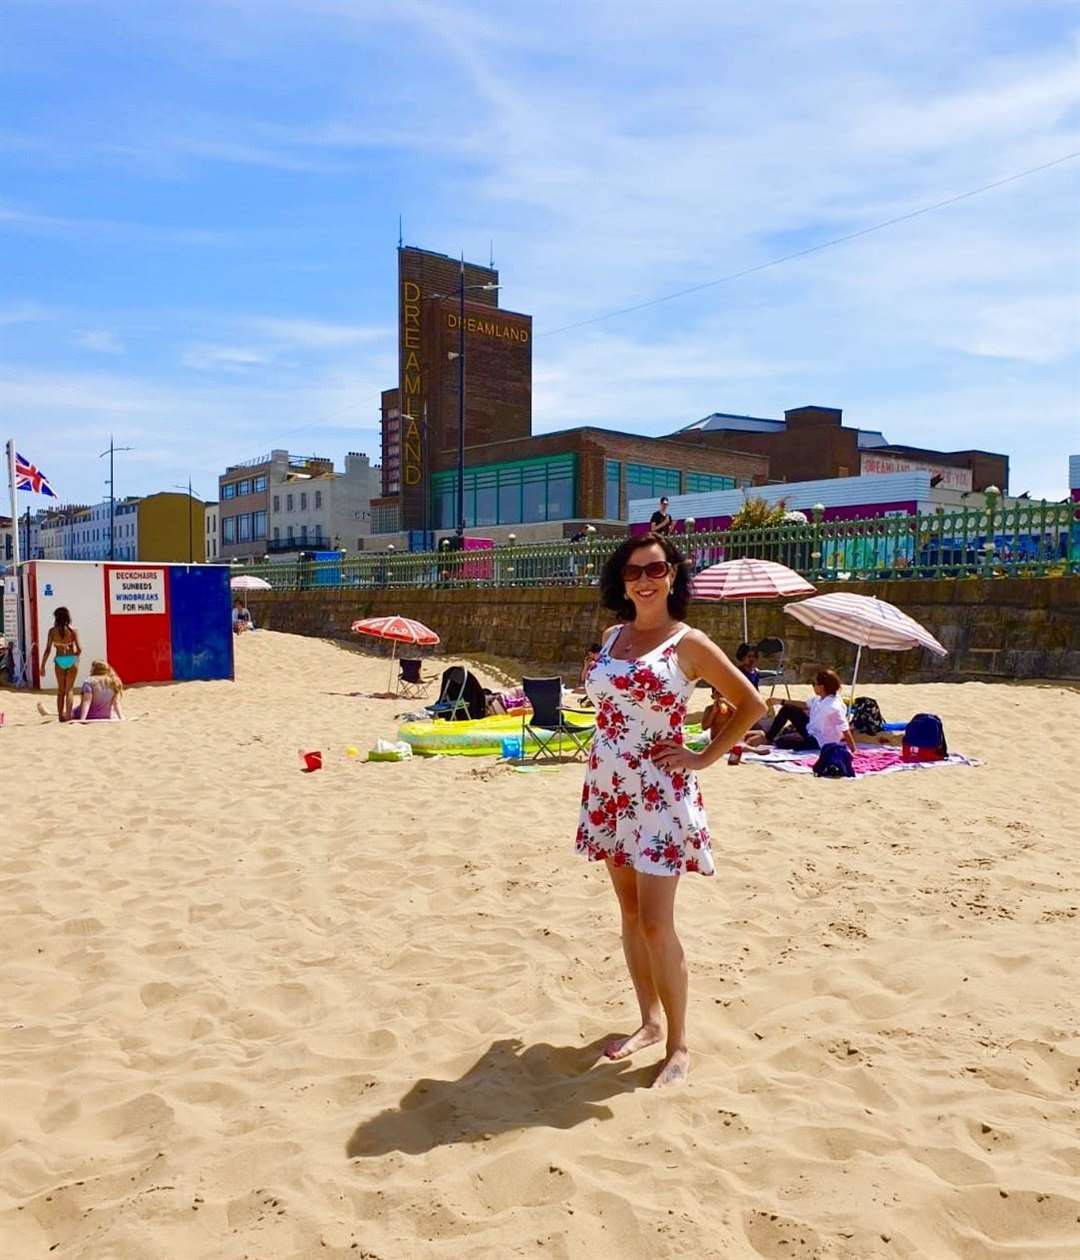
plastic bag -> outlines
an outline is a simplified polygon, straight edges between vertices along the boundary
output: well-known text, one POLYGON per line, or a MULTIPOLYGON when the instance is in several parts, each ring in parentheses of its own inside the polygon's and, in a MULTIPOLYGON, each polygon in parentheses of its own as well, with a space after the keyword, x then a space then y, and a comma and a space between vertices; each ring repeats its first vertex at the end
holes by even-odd
POLYGON ((367 761, 400 761, 413 758, 412 746, 405 741, 389 741, 378 737, 374 748, 368 753, 367 761))

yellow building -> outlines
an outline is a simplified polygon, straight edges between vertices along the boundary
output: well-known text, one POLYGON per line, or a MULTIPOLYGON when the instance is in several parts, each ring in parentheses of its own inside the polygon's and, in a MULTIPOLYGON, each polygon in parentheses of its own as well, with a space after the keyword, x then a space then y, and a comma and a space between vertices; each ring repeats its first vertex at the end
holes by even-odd
POLYGON ((205 555, 205 504, 199 499, 177 492, 162 492, 143 497, 138 503, 137 549, 139 562, 202 563, 205 555))

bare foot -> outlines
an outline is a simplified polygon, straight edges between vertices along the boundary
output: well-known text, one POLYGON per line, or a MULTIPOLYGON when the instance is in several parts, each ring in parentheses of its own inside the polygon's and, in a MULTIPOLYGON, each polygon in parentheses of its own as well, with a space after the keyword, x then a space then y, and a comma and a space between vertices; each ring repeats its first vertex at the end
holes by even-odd
POLYGON ((685 1083, 688 1077, 689 1061, 689 1054, 687 1049, 683 1048, 673 1051, 659 1068, 657 1074, 652 1083, 653 1088, 664 1088, 685 1083))
POLYGON ((620 1060, 629 1056, 639 1050, 657 1043, 662 1037, 662 1032, 659 1024, 651 1023, 645 1023, 629 1036, 614 1040, 607 1045, 604 1050, 604 1056, 611 1060, 620 1060))

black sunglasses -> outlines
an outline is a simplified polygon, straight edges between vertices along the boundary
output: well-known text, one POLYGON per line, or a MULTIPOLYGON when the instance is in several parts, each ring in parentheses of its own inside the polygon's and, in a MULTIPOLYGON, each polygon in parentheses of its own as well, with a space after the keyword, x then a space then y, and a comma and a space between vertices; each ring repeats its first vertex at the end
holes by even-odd
POLYGON ((630 563, 624 565, 621 572, 621 576, 625 582, 636 581, 643 575, 657 581, 667 575, 670 567, 667 561, 654 561, 643 565, 630 563))

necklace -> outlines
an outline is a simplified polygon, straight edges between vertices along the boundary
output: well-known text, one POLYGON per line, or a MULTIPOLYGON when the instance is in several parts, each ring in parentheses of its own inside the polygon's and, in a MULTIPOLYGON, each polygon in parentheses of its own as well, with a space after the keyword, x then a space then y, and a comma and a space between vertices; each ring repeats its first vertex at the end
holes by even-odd
MULTIPOLYGON (((642 649, 638 646, 639 638, 636 628, 632 623, 628 623, 625 628, 628 632, 625 644, 629 659, 639 656, 642 649)), ((672 632, 671 624, 664 628, 662 635, 657 639, 659 627, 653 630, 646 635, 641 637, 647 643, 651 638, 661 642, 672 632)), ((653 649, 644 648, 645 652, 653 649)), ((651 644, 654 648, 657 643, 651 644)))

